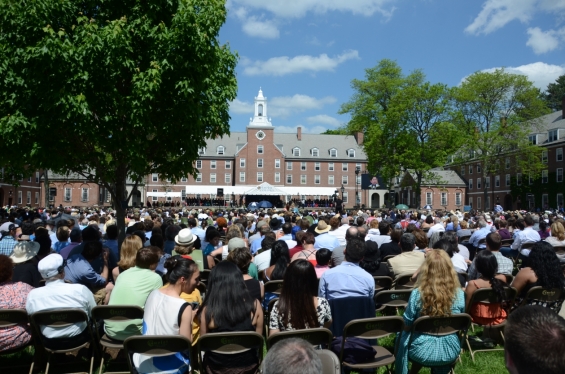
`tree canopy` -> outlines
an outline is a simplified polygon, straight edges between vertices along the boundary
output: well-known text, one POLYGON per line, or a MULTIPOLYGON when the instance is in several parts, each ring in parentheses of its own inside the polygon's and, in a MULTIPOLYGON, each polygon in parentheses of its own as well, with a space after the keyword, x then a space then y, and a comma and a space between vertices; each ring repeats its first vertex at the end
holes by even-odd
POLYGON ((554 83, 549 83, 546 90, 544 94, 544 99, 548 107, 553 111, 557 111, 562 109, 562 101, 565 96, 565 75, 560 75, 562 76, 558 77, 554 83))
POLYGON ((38 0, 34 1, 3 1, 0 6, 0 139, 5 149, 0 155, 0 165, 10 165, 16 170, 51 169, 58 172, 77 172, 109 189, 118 212, 122 214, 121 203, 125 199, 125 178, 138 182, 149 173, 158 173, 174 180, 196 172, 193 164, 205 139, 229 133, 229 102, 235 98, 237 87, 235 72, 237 56, 218 40, 219 31, 226 18, 225 0, 121 0, 38 0))

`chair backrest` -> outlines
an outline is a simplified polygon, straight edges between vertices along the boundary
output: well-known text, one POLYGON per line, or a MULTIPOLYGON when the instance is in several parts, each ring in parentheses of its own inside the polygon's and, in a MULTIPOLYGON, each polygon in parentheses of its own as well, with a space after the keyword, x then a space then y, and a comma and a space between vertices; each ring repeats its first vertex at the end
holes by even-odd
POLYGON ((191 343, 186 337, 178 335, 151 336, 133 336, 126 339, 123 343, 127 358, 129 368, 131 373, 135 372, 132 360, 133 353, 137 353, 153 357, 170 355, 179 352, 190 351, 191 343))
POLYGON ((285 339, 292 338, 299 338, 305 340, 313 345, 330 345, 333 339, 333 334, 329 329, 325 328, 311 328, 307 329, 279 332, 269 336, 267 339, 267 349, 268 349, 278 342, 285 339))
POLYGON ((534 245, 536 243, 532 242, 528 242, 530 243, 525 243, 521 244, 521 249, 531 249, 534 245))
MULTIPOLYGON (((474 291, 467 305, 466 309, 466 313, 469 313, 471 308, 474 303, 480 302, 485 304, 498 303, 497 296, 495 292, 492 288, 482 288, 474 291)), ((517 290, 512 287, 505 287, 506 301, 508 305, 512 304, 517 294, 517 290)))
POLYGON ((241 353, 250 349, 259 348, 260 353, 262 353, 264 339, 262 335, 255 332, 229 332, 227 333, 209 333, 200 337, 197 344, 199 354, 203 351, 214 351, 218 353, 229 354, 241 353))
POLYGON ((364 339, 375 339, 383 337, 393 333, 397 333, 403 331, 404 327, 404 321, 402 316, 385 316, 383 317, 379 317, 351 320, 344 328, 343 333, 343 337, 347 338, 350 337, 356 337, 364 339))
POLYGON ((459 237, 458 241, 460 242, 458 243, 467 242, 468 242, 470 238, 470 235, 466 235, 468 236, 463 236, 459 237))
POLYGON ((269 292, 277 294, 280 294, 281 291, 283 286, 283 281, 281 280, 274 280, 272 281, 268 281, 268 282, 264 284, 264 291, 265 293, 269 292))
POLYGON ((501 242, 501 246, 504 247, 512 245, 514 240, 512 239, 503 239, 501 242))
POLYGON ((413 289, 408 289, 406 290, 392 290, 382 291, 375 295, 374 299, 376 305, 382 305, 392 307, 405 307, 407 304, 413 289))
POLYGON ((395 289, 399 290, 408 289, 412 289, 415 287, 415 283, 412 279, 412 274, 407 274, 403 275, 400 275, 396 278, 395 283, 395 289))
POLYGON ((375 290, 389 290, 392 286, 393 280, 391 277, 385 276, 373 276, 375 284, 375 290))
POLYGON ((563 295, 563 289, 553 288, 555 289, 546 289, 540 286, 536 286, 531 288, 526 295, 521 305, 527 304, 528 300, 537 300, 543 302, 550 302, 557 301, 561 299, 563 295))
POLYGON ((92 309, 91 314, 93 320, 102 320, 115 321, 117 322, 122 321, 126 321, 136 319, 143 319, 144 309, 138 306, 128 305, 103 305, 101 306, 97 306, 92 309))
POLYGON ((322 363, 322 370, 321 374, 341 374, 341 367, 339 359, 335 353, 330 350, 326 349, 316 350, 316 352, 320 358, 322 363))
POLYGON ((417 332, 424 333, 428 335, 439 336, 444 336, 459 332, 466 332, 471 324, 471 316, 467 314, 463 313, 461 314, 456 314, 446 317, 435 317, 423 316, 418 318, 414 323, 412 327, 412 332, 417 332))
POLYGON ((192 259, 197 265, 200 271, 203 271, 204 269, 204 261, 205 257, 202 250, 193 250, 190 254, 190 256, 192 259))
POLYGON ((200 281, 206 283, 208 279, 211 271, 209 269, 205 269, 201 271, 200 272, 200 281))
POLYGON ((357 297, 349 297, 333 299, 328 300, 331 309, 333 322, 330 327, 330 329, 334 336, 339 336, 343 333, 343 328, 351 321, 355 319, 373 318, 376 313, 375 304, 372 298, 367 296, 359 296, 357 297))
POLYGON ((486 238, 482 238, 484 239, 480 239, 478 243, 478 245, 481 245, 486 244, 486 238))
POLYGON ((383 262, 385 262, 392 258, 396 257, 398 255, 388 255, 383 258, 383 262))
POLYGON ((0 309, 0 328, 12 327, 19 324, 26 325, 29 321, 28 315, 26 310, 22 309, 0 309))
POLYGON ((75 308, 70 308, 66 309, 55 309, 36 312, 31 315, 31 322, 37 326, 42 325, 42 326, 61 327, 66 327, 74 324, 83 322, 88 323, 89 319, 85 311, 75 308))

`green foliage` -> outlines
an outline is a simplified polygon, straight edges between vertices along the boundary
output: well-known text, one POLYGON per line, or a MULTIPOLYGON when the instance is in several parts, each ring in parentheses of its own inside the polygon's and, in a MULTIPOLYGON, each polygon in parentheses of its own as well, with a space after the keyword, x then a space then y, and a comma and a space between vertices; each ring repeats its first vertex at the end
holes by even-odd
POLYGON ((348 135, 350 134, 347 128, 339 128, 337 129, 328 129, 325 131, 320 134, 329 135, 348 135))
POLYGON ((562 101, 565 96, 565 75, 561 75, 563 76, 558 77, 554 83, 548 84, 547 88, 543 95, 543 98, 549 108, 554 111, 558 111, 562 109, 562 101))
POLYGON ((33 1, 4 1, 0 3, 0 140, 4 146, 0 159, 0 165, 11 165, 18 170, 46 168, 59 172, 78 172, 109 188, 117 205, 122 199, 126 176, 137 182, 150 173, 158 173, 174 180, 196 172, 193 166, 199 147, 205 146, 205 139, 229 133, 229 102, 235 98, 237 87, 235 72, 237 56, 218 41, 218 33, 226 17, 225 0, 121 0, 37 0, 33 1))

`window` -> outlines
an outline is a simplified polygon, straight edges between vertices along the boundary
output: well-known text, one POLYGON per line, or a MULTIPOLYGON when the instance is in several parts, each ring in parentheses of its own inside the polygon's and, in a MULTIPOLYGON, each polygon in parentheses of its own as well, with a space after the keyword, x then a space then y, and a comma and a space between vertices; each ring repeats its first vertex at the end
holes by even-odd
POLYGON ((563 168, 557 168, 556 171, 556 181, 559 182, 563 182, 563 168))
POLYGON ((276 169, 280 168, 280 159, 275 159, 275 168, 278 168, 276 169))
POLYGON ((507 157, 505 159, 505 168, 508 169, 510 168, 510 159, 511 158, 507 157))
POLYGON ((296 147, 292 149, 292 155, 296 157, 300 157, 300 148, 296 147))
POLYGON ((276 172, 275 174, 275 178, 274 179, 275 183, 280 183, 280 172, 276 172))
POLYGON ((521 173, 517 173, 516 179, 516 183, 519 187, 522 183, 522 177, 521 173))
POLYGON ((433 198, 432 200, 433 195, 432 192, 426 192, 426 205, 430 205, 430 207, 433 203, 433 198))
POLYGON ((172 191, 172 189, 167 189, 166 192, 167 192, 166 200, 168 201, 172 201, 172 196, 169 196, 168 192, 169 193, 173 192, 172 191))
POLYGON ((225 161, 225 169, 231 169, 231 161, 225 161))
POLYGON ((558 129, 553 129, 555 130, 550 130, 548 133, 548 142, 552 142, 558 140, 558 129))
POLYGON ((469 159, 473 159, 475 158, 475 154, 476 154, 474 150, 473 150, 469 152, 469 159))
POLYGON ((473 206, 473 198, 471 197, 469 197, 469 207, 470 205, 472 209, 473 206))
POLYGON ((476 168, 477 173, 481 173, 482 171, 481 166, 482 165, 478 164, 477 163, 476 168))
POLYGON ((286 164, 286 170, 292 170, 292 162, 287 161, 286 164))
POLYGON ((443 206, 447 206, 448 204, 447 192, 441 192, 441 205, 443 206))
POLYGON ((342 163, 342 171, 348 171, 348 164, 346 163, 342 163))
POLYGON ((333 162, 329 162, 328 165, 328 171, 334 171, 334 164, 333 162))
POLYGON ((263 172, 257 172, 257 182, 263 182, 263 172))
POLYGON ((477 186, 477 190, 480 190, 482 186, 481 185, 481 178, 477 178, 476 185, 477 186))
POLYGON ((500 176, 495 176, 495 187, 500 187, 500 176))
POLYGON ((531 135, 530 134, 529 139, 530 144, 535 145, 537 144, 537 135, 531 135))
POLYGON ((328 175, 328 184, 330 185, 334 185, 334 175, 328 175))
POLYGON ((481 202, 481 197, 477 197, 477 209, 481 209, 482 208, 481 206, 482 204, 481 205, 482 200, 481 202))
POLYGON ((348 193, 346 190, 342 195, 342 197, 343 203, 347 203, 348 201, 348 193))
POLYGON ((320 171, 320 162, 316 162, 315 165, 315 169, 313 170, 317 171, 320 171))
POLYGON ((469 174, 473 174, 473 165, 469 165, 469 174))
POLYGON ((64 200, 68 202, 69 201, 71 201, 72 196, 72 192, 71 188, 67 187, 65 189, 64 200))
POLYGON ((288 174, 286 177, 286 183, 288 184, 292 184, 292 175, 288 174))
POLYGON ((216 169, 216 162, 215 160, 211 160, 210 163, 210 169, 216 169))
POLYGON ((466 170, 465 166, 462 166, 461 169, 461 175, 465 175, 465 168, 466 170))
POLYGON ((196 163, 196 167, 197 169, 201 169, 202 167, 202 160, 197 160, 196 163))
POLYGON ((468 182, 468 186, 469 190, 472 190, 473 188, 473 179, 469 179, 468 182))
POLYGON ((181 182, 187 182, 188 181, 187 177, 181 177, 181 182))
POLYGON ((196 182, 202 182, 202 173, 198 173, 196 178, 196 182))
MULTIPOLYGON (((156 196, 152 196, 152 201, 158 201, 158 197, 156 196)), ((151 191, 155 193, 159 191, 157 189, 153 189, 153 190, 151 191)))
POLYGON ((239 177, 240 182, 245 182, 245 172, 240 172, 239 177))
POLYGON ((301 178, 301 184, 306 184, 307 182, 307 176, 305 175, 301 175, 300 180, 301 178))
POLYGON ((218 146, 217 149, 217 155, 224 155, 225 148, 223 147, 225 146, 218 146))
POLYGON ((542 194, 542 206, 544 209, 548 207, 548 194, 542 194))
POLYGON ((263 145, 258 145, 257 148, 257 152, 258 154, 262 154, 264 153, 264 149, 263 145))
POLYGON ((229 173, 225 173, 225 183, 231 183, 231 174, 229 173))
POLYGON ((559 208, 563 206, 564 202, 564 195, 562 193, 558 193, 560 194, 557 194, 557 208, 559 208))
POLYGON ((556 151, 556 161, 563 161, 563 148, 557 148, 556 151))
POLYGON ((32 177, 28 177, 28 183, 31 183, 32 181, 32 177))
POLYGON ((353 149, 349 149, 348 151, 347 149, 347 153, 346 151, 348 157, 353 158, 355 157, 355 150, 353 149))
POLYGON ((320 175, 315 175, 314 178, 314 183, 316 184, 320 184, 320 175))
POLYGON ((181 192, 181 199, 184 200, 186 199, 186 189, 182 189, 181 192))
POLYGON ((342 178, 342 184, 344 184, 344 185, 348 184, 348 177, 347 175, 343 175, 342 178))
POLYGON ((26 194, 26 204, 31 204, 31 191, 27 191, 26 194))
POLYGON ((544 184, 548 183, 548 170, 543 170, 542 173, 542 182, 540 182, 544 184))
POLYGON ((171 183, 171 179, 169 178, 167 179, 166 180, 167 183, 171 183))
POLYGON ((39 192, 35 192, 35 204, 39 204, 39 192))
POLYGON ((360 185, 361 183, 361 175, 357 175, 356 178, 356 185, 360 185))
POLYGON ((487 208, 491 206, 490 199, 490 195, 487 195, 486 199, 485 208, 487 209, 489 209, 487 208))
POLYGON ((546 150, 542 152, 542 163, 547 164, 548 162, 548 151, 546 150))
POLYGON ((319 157, 319 152, 318 148, 313 148, 311 151, 312 156, 315 157, 319 157))
POLYGON ((531 175, 531 174, 528 175, 529 185, 532 185, 534 181, 532 176, 531 175))
POLYGON ((39 172, 36 172, 35 181, 36 183, 40 183, 39 182, 40 175, 39 172))
POLYGON ((302 171, 306 171, 307 169, 307 167, 306 162, 301 162, 301 169, 302 171))
POLYGON ((490 188, 490 177, 486 177, 485 180, 485 186, 486 188, 490 188))
POLYGON ((216 183, 216 173, 211 173, 210 176, 210 183, 216 183))
POLYGON ((462 205, 462 200, 461 198, 462 196, 461 192, 456 192, 455 195, 455 205, 458 206, 462 205))
POLYGON ((201 148, 198 150, 198 154, 200 155, 204 155, 205 153, 206 148, 205 150, 205 148, 201 148))
POLYGON ((330 149, 330 157, 334 157, 333 158, 337 157, 337 151, 334 147, 333 149, 330 149))
POLYGON ((158 180, 158 174, 154 174, 156 173, 152 174, 152 180, 153 182, 157 182, 158 180))
POLYGON ((505 177, 505 184, 506 186, 510 186, 511 178, 510 174, 506 174, 505 177))
POLYGON ((88 202, 89 198, 89 189, 87 188, 82 188, 81 191, 81 201, 84 202, 88 202))
POLYGON ((257 161, 257 167, 259 168, 263 168, 263 160, 262 158, 258 158, 257 161))

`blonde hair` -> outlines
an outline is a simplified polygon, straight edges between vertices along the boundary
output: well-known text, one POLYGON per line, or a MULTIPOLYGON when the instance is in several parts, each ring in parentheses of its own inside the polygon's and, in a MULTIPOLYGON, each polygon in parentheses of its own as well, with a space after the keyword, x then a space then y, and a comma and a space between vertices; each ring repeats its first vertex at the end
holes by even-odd
POLYGON ((193 252, 194 242, 193 244, 181 246, 179 245, 174 245, 176 246, 172 249, 179 255, 188 255, 193 252))
POLYGON ((458 224, 460 225, 462 229, 467 229, 468 227, 468 222, 464 220, 463 220, 458 224))
POLYGON ((425 315, 435 317, 447 316, 451 315, 451 308, 457 292, 461 287, 458 278, 448 254, 444 250, 434 249, 427 253, 425 261, 420 269, 416 286, 419 290, 421 295, 421 315, 425 315))
POLYGON ((459 221, 457 216, 456 215, 452 215, 450 219, 451 223, 453 223, 453 230, 457 230, 457 228, 459 225, 459 221))
POLYGON ((555 221, 551 226, 551 235, 561 241, 565 240, 565 229, 561 222, 555 221))
POLYGON ((379 225, 379 223, 377 219, 375 219, 370 222, 370 228, 374 229, 378 229, 379 225))
POLYGON ((124 270, 134 267, 136 263, 135 262, 138 250, 143 248, 143 244, 140 238, 136 235, 131 235, 125 239, 121 246, 120 255, 120 261, 116 264, 124 270))

